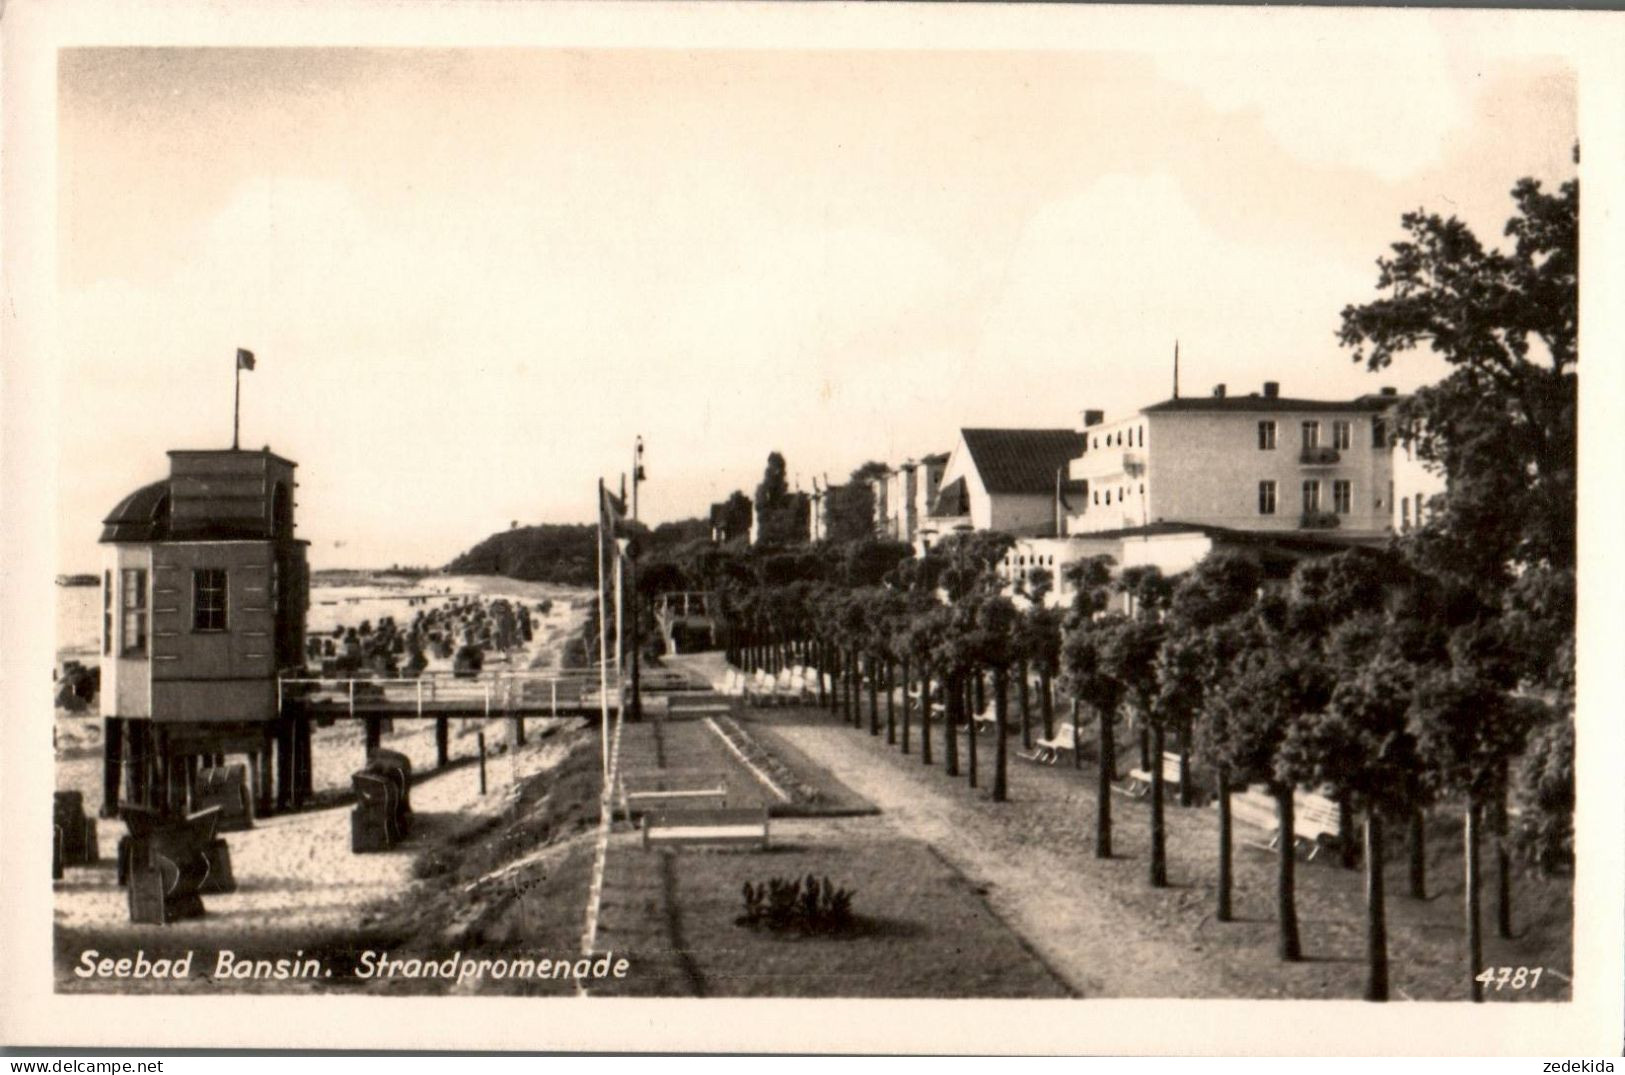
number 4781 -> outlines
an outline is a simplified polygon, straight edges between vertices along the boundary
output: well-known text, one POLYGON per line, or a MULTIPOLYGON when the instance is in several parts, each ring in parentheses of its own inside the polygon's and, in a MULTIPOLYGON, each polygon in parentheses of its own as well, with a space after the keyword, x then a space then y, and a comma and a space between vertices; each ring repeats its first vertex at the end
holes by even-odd
POLYGON ((1476 981, 1499 990, 1506 988, 1517 990, 1536 987, 1544 968, 1540 967, 1503 967, 1489 967, 1476 976, 1476 981))

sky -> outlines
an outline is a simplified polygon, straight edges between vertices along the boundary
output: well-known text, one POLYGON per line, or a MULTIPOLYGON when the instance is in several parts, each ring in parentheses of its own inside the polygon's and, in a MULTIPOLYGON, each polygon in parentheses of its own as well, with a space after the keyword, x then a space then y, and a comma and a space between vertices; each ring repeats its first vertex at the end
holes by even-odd
POLYGON ((1468 52, 1423 31, 1372 54, 1258 48, 1173 56, 1126 52, 686 51, 679 49, 70 49, 58 56, 58 300, 62 404, 58 548, 62 571, 95 569, 99 521, 126 492, 166 474, 166 449, 229 446, 235 349, 254 350, 258 368, 242 375, 242 440, 299 462, 298 526, 316 567, 439 564, 509 523, 590 522, 596 479, 619 480, 640 433, 647 445, 641 516, 650 523, 697 515, 736 488, 752 491, 774 449, 799 483, 950 448, 960 426, 1072 427, 1085 407, 1119 413, 1168 397, 1176 338, 1184 394, 1281 382, 1282 395, 1330 398, 1429 382, 1442 368, 1428 355, 1370 374, 1336 344, 1340 309, 1374 297, 1375 261, 1400 234, 1400 214, 1419 208, 1460 216, 1488 243, 1500 243, 1514 181, 1528 174, 1553 184, 1574 175, 1576 79, 1563 63, 1468 52))

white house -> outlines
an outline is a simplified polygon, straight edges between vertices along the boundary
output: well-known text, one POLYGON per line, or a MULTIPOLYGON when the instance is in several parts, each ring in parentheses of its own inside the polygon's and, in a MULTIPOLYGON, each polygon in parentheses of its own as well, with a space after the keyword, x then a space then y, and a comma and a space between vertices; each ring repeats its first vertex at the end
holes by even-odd
POLYGON ((1066 474, 1070 461, 1083 452, 1083 434, 1069 429, 971 429, 961 429, 959 439, 949 454, 928 516, 920 524, 917 544, 922 551, 948 533, 975 531, 1001 531, 1020 536, 1056 535, 1072 501, 1081 494, 1081 485, 1068 481, 1066 474))

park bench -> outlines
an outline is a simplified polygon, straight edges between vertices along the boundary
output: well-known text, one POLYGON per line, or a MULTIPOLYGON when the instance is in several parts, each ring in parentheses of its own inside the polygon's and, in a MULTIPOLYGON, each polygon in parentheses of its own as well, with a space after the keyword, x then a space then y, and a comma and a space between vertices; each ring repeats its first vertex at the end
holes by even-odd
POLYGON ((632 775, 623 780, 624 801, 628 811, 646 814, 659 808, 694 806, 726 807, 727 785, 724 774, 714 771, 684 770, 663 770, 632 775))
POLYGON ((194 794, 194 810, 219 807, 221 811, 217 831, 222 832, 247 830, 253 828, 253 813, 246 766, 242 764, 205 767, 199 771, 194 794))
MULTIPOLYGON (((1308 860, 1313 860, 1327 845, 1336 846, 1343 838, 1339 810, 1336 802, 1319 793, 1294 791, 1294 849, 1308 849, 1308 860)), ((1231 795, 1231 815, 1233 820, 1264 831, 1269 837, 1267 841, 1243 840, 1250 846, 1263 850, 1276 850, 1279 845, 1279 829, 1278 810, 1275 798, 1259 785, 1231 795)))
POLYGON ((645 848, 687 845, 753 845, 765 850, 768 846, 769 822, 766 807, 749 808, 691 809, 664 810, 645 816, 643 823, 643 844, 645 848))
POLYGON ((972 718, 972 729, 978 733, 995 728, 997 719, 995 705, 990 701, 981 712, 974 714, 972 718))
POLYGON ((226 842, 214 835, 219 811, 215 808, 184 816, 166 815, 148 808, 125 806, 120 812, 130 832, 120 843, 120 877, 128 886, 128 905, 132 924, 165 924, 203 914, 202 894, 230 892, 235 889, 226 842))
POLYGON ((1036 740, 1032 753, 1020 755, 1028 760, 1050 764, 1054 764, 1062 752, 1074 752, 1077 748, 1074 727, 1069 723, 1060 723, 1052 737, 1042 737, 1036 740))
POLYGON ((61 877, 60 867, 94 864, 100 859, 95 819, 84 814, 82 793, 77 791, 56 791, 53 800, 53 845, 56 850, 53 856, 53 877, 61 877))
MULTIPOLYGON (((1144 769, 1136 768, 1129 771, 1127 787, 1114 786, 1120 791, 1134 798, 1144 798, 1150 794, 1152 786, 1152 774, 1144 769)), ((1177 791, 1180 785, 1180 757, 1178 753, 1165 751, 1162 756, 1162 772, 1164 784, 1177 791)))

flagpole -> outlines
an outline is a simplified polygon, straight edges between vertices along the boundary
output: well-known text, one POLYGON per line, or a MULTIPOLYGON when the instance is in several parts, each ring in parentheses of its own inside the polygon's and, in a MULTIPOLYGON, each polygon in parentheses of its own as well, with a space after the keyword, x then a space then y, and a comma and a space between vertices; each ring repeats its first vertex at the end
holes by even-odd
POLYGON ((618 715, 624 714, 626 703, 626 687, 624 673, 623 634, 623 563, 624 556, 617 541, 617 551, 615 561, 615 650, 617 654, 617 677, 618 715))
POLYGON ((597 556, 598 576, 598 600, 600 655, 600 698, 602 738, 601 749, 603 774, 607 781, 609 772, 609 730, 607 684, 607 613, 605 597, 604 540, 605 489, 601 477, 598 482, 598 501, 597 506, 598 528, 597 556))
POLYGON ((234 410, 232 450, 236 451, 239 447, 240 390, 241 359, 237 356, 234 360, 234 410))

